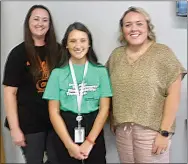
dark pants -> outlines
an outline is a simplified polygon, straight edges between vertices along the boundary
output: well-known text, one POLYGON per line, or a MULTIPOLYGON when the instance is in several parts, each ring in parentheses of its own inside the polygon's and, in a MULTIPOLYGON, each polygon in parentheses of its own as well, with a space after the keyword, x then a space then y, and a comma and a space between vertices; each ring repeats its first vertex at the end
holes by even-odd
POLYGON ((54 146, 52 142, 52 140, 54 133, 51 132, 53 131, 48 131, 50 132, 42 132, 29 134, 25 135, 26 141, 26 147, 22 147, 23 155, 24 153, 25 159, 27 164, 43 164, 44 152, 46 152, 47 158, 47 162, 45 163, 52 164, 59 164, 57 157, 55 153, 54 146))
MULTIPOLYGON (((90 153, 88 159, 84 160, 84 164, 106 164, 106 157, 105 159, 106 154, 105 143, 104 139, 103 130, 99 135, 95 142, 97 142, 96 143, 90 153)), ((53 141, 57 152, 56 153, 58 157, 60 164, 82 164, 82 161, 76 159, 71 157, 70 156, 65 146, 61 140, 55 132, 54 133, 54 137, 53 141)), ((63 119, 64 120, 68 131, 73 141, 74 141, 74 128, 78 126, 77 125, 76 116, 78 115, 71 112, 61 112, 61 115, 63 119)), ((98 113, 98 111, 87 114, 85 114, 83 115, 83 119, 81 122, 83 127, 85 127, 86 131, 85 130, 86 136, 87 136, 91 130, 92 127, 96 117, 98 113)))

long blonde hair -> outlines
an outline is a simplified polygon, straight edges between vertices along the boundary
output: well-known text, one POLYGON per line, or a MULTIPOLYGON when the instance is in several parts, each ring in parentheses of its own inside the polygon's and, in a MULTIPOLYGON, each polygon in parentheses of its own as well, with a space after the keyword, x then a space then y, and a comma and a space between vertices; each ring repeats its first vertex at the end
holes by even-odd
POLYGON ((148 38, 149 40, 156 41, 156 36, 153 30, 154 29, 154 25, 151 23, 151 19, 149 15, 144 9, 139 7, 135 7, 131 6, 132 7, 129 7, 127 11, 125 11, 119 22, 120 30, 120 34, 119 39, 120 43, 125 44, 127 44, 127 42, 125 38, 122 30, 123 24, 123 20, 126 15, 131 12, 136 12, 141 14, 145 17, 148 27, 148 38))

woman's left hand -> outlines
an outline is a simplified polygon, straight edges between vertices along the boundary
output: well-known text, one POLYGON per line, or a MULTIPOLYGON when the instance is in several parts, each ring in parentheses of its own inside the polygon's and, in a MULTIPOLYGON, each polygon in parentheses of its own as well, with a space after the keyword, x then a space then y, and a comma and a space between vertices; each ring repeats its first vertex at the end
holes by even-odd
POLYGON ((89 154, 91 151, 93 147, 93 145, 89 142, 86 140, 80 145, 80 152, 84 155, 85 159, 87 159, 89 155, 89 154))
POLYGON ((152 153, 158 155, 163 153, 167 150, 169 141, 169 137, 165 137, 163 136, 159 133, 158 133, 153 144, 152 153))

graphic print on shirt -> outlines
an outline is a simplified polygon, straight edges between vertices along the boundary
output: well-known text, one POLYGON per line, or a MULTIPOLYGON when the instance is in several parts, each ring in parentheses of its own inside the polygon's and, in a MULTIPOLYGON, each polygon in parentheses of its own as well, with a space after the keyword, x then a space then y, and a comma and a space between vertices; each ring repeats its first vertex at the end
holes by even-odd
MULTIPOLYGON (((96 85, 87 85, 87 83, 82 83, 78 85, 79 91, 82 89, 83 89, 83 95, 85 95, 89 92, 95 92, 96 91, 98 86, 96 85)), ((74 85, 74 84, 69 83, 69 87, 70 87, 72 88, 68 89, 67 94, 66 92, 67 96, 70 96, 77 95, 75 86, 74 85)))
POLYGON ((46 62, 44 61, 39 60, 40 62, 40 64, 41 70, 40 70, 42 74, 41 79, 38 80, 36 84, 36 88, 38 93, 44 92, 45 88, 46 87, 49 76, 49 70, 46 62))

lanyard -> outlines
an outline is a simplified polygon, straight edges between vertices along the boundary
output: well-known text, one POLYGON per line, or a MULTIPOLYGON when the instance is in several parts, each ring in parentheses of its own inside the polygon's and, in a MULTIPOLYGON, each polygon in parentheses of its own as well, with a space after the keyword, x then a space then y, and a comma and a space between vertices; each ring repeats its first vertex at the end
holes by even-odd
POLYGON ((84 79, 87 73, 88 69, 88 61, 86 61, 84 70, 83 79, 81 84, 80 91, 79 90, 78 84, 76 78, 75 73, 72 62, 73 61, 69 60, 69 64, 72 77, 73 82, 76 92, 77 99, 78 111, 78 115, 82 114, 81 113, 81 105, 83 96, 84 88, 84 79))

